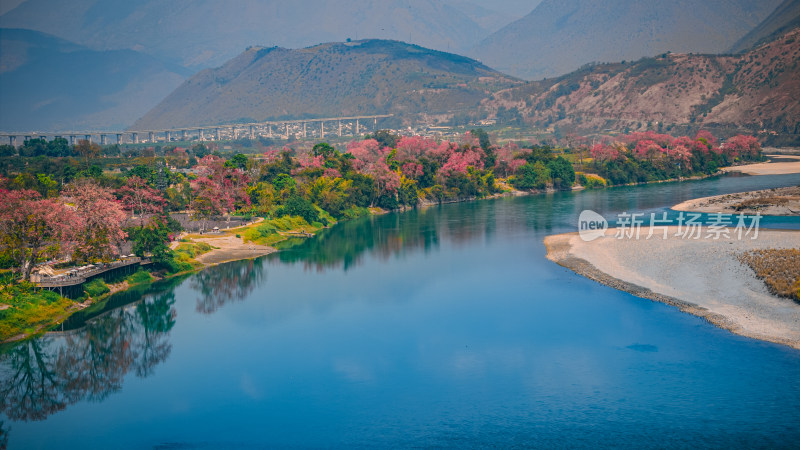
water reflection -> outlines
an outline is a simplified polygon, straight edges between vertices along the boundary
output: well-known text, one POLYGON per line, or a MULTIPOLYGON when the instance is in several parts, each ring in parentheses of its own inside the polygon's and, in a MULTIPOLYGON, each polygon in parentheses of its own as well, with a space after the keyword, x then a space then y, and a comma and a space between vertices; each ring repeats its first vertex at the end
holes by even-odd
MULTIPOLYGON (((661 210, 686 198, 792 184, 798 179, 774 177, 767 179, 719 179, 690 183, 613 189, 575 194, 569 192, 522 198, 507 198, 456 205, 448 205, 349 221, 322 232, 313 239, 291 242, 293 246, 266 258, 222 264, 193 275, 186 285, 197 293, 195 310, 202 314, 212 314, 228 303, 243 301, 266 282, 267 263, 301 264, 307 270, 325 271, 348 270, 373 258, 380 261, 404 257, 414 252, 431 252, 458 247, 481 240, 488 243, 498 235, 530 241, 530 229, 538 232, 537 240, 549 232, 574 231, 580 210, 593 209, 605 215, 628 211, 661 210)), ((145 292, 134 290, 112 297, 101 309, 77 313, 65 325, 67 332, 50 334, 15 346, 0 356, 0 412, 12 420, 40 420, 81 400, 101 401, 122 388, 124 377, 131 372, 140 377, 150 377, 156 367, 168 358, 172 349, 169 338, 176 321, 174 290, 181 280, 173 280, 172 284, 160 286, 161 291, 145 292)), ((0 421, 0 449, 9 432, 0 421)))
POLYGON ((4 424, 2 420, 0 420, 0 450, 6 450, 8 442, 9 436, 9 428, 4 427, 4 424))
POLYGON ((139 378, 152 374, 154 367, 165 360, 170 354, 169 332, 176 323, 175 294, 170 291, 147 297, 135 304, 113 310, 88 322, 84 328, 63 333, 54 333, 19 344, 0 357, 0 410, 11 420, 41 420, 81 400, 102 401, 110 394, 121 389, 124 377, 131 369, 139 378))
POLYGON ((263 259, 258 259, 233 262, 224 264, 199 272, 191 278, 190 287, 200 294, 197 300, 196 311, 205 314, 212 314, 227 303, 234 301, 240 301, 247 297, 251 292, 263 283, 266 278, 266 272, 263 268, 263 259))
POLYGON ((307 270, 323 271, 327 269, 340 268, 346 271, 362 263, 365 253, 382 261, 404 253, 421 249, 428 252, 437 248, 445 241, 457 247, 482 236, 490 237, 496 228, 494 211, 497 206, 494 202, 477 202, 461 205, 459 209, 447 206, 437 206, 400 213, 393 213, 345 222, 320 233, 313 239, 309 239, 275 255, 283 263, 302 263, 307 270))

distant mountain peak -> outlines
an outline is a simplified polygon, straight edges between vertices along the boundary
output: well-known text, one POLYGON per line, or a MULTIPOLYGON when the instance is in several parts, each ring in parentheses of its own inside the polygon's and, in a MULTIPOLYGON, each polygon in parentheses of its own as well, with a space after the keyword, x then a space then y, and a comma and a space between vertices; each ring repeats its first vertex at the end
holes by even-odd
POLYGON ((677 52, 719 53, 726 50, 772 12, 781 0, 766 0, 755 2, 748 0, 671 0, 608 0, 600 2, 592 0, 543 0, 531 13, 499 30, 486 38, 470 53, 498 70, 527 79, 538 79, 565 74, 588 63, 631 60, 668 51, 677 52))
POLYGON ((295 50, 278 47, 251 47, 220 67, 202 71, 187 81, 151 111, 134 124, 135 129, 219 124, 245 118, 254 122, 280 118, 326 117, 393 113, 400 118, 422 114, 444 114, 476 108, 482 99, 494 91, 520 84, 520 81, 491 69, 479 62, 463 56, 430 49, 396 40, 366 39, 346 42, 331 42, 295 50))

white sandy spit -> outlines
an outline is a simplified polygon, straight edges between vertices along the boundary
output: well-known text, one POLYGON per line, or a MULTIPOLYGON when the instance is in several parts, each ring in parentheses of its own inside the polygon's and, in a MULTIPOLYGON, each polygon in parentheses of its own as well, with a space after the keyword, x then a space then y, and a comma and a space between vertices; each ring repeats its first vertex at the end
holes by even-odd
POLYGON ((659 232, 647 241, 646 232, 638 239, 617 239, 613 228, 606 231, 606 235, 590 242, 583 241, 577 233, 549 236, 544 240, 548 250, 548 258, 585 276, 634 295, 675 305, 684 311, 706 318, 712 323, 741 335, 787 345, 800 349, 800 305, 792 300, 771 295, 762 281, 756 278, 752 270, 738 261, 736 255, 747 250, 771 248, 800 248, 800 231, 759 230, 758 239, 687 239, 673 236, 677 228, 671 227, 666 240, 659 232))

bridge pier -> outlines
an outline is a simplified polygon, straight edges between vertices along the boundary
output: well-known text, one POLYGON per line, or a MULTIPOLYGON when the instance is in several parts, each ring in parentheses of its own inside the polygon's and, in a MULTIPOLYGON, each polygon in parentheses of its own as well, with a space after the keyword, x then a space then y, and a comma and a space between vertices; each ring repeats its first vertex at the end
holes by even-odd
POLYGON ((182 141, 186 142, 187 140, 187 130, 182 130, 182 141))
POLYGON ((254 126, 251 125, 249 128, 249 137, 251 140, 255 138, 255 135, 254 126))
POLYGON ((342 137, 342 125, 341 120, 338 120, 338 136, 341 137, 342 137))
POLYGON ((14 147, 16 147, 16 136, 12 135, 11 135, 7 137, 9 137, 9 144, 14 147))
POLYGON ((204 135, 204 131, 203 129, 199 129, 197 130, 198 134, 198 137, 200 141, 204 141, 205 140, 204 135))
POLYGON ((165 138, 167 143, 171 142, 171 132, 169 131, 165 131, 165 138))
POLYGON ((324 121, 321 121, 320 124, 321 127, 320 132, 320 138, 323 139, 324 139, 324 133, 325 135, 324 128, 324 121))
POLYGON ((272 126, 271 124, 268 124, 268 137, 271 138, 273 137, 272 126))
POLYGON ((118 134, 120 133, 116 134, 116 142, 118 145, 122 144, 122 134, 118 134))
POLYGON ((215 139, 216 141, 220 141, 220 130, 219 128, 215 128, 215 139))
POLYGON ((150 131, 148 135, 148 141, 151 143, 155 142, 154 141, 154 132, 150 131))
POLYGON ((88 135, 84 135, 84 138, 87 142, 92 143, 91 135, 87 134, 88 135))
POLYGON ((135 144, 139 144, 138 135, 137 133, 131 133, 132 142, 135 144))
POLYGON ((306 122, 303 122, 303 138, 305 138, 307 137, 306 122))
POLYGON ((75 145, 76 137, 76 135, 69 135, 69 145, 75 145))
POLYGON ((360 120, 356 119, 355 124, 354 136, 358 136, 359 134, 359 121, 360 120))

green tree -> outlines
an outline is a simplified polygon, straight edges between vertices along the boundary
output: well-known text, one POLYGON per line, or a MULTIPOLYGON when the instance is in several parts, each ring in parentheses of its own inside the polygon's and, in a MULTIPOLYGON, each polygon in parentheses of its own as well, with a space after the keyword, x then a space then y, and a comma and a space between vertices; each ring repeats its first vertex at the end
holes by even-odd
POLYGON ((563 189, 569 188, 575 183, 575 174, 573 166, 569 161, 561 156, 559 156, 547 163, 547 169, 549 169, 555 188, 563 189))
POLYGON ((48 143, 47 142, 47 147, 46 152, 48 156, 55 157, 64 157, 72 155, 72 150, 67 139, 61 137, 57 137, 48 143))
POLYGON ((237 153, 230 159, 225 163, 225 167, 233 168, 237 168, 242 170, 246 170, 248 162, 247 156, 241 153, 237 153))
POLYGON ((373 135, 369 135, 365 136, 365 139, 375 139, 379 143, 381 147, 396 148, 398 140, 401 138, 394 134, 389 130, 377 130, 373 135))
POLYGON ((310 201, 299 195, 295 194, 290 196, 284 203, 282 207, 278 209, 277 214, 279 217, 284 215, 297 216, 301 217, 310 224, 319 221, 319 214, 310 201))
POLYGON ((17 155, 17 150, 14 146, 7 144, 2 144, 4 145, 0 145, 0 157, 7 156, 13 156, 17 155))
POLYGON ((168 244, 169 242, 170 227, 165 218, 157 216, 154 216, 147 224, 137 228, 132 228, 128 230, 129 238, 132 242, 132 251, 138 256, 143 257, 150 256, 152 261, 161 266, 168 265, 173 258, 173 253, 168 244))
POLYGON ((329 144, 325 142, 321 142, 314 145, 312 149, 312 154, 315 156, 321 156, 326 159, 330 158, 336 154, 336 149, 329 144))
POLYGON ((32 157, 41 156, 47 155, 47 141, 43 138, 35 138, 25 141, 20 150, 20 156, 32 157))
POLYGON ((487 152, 490 150, 491 146, 490 138, 488 134, 485 130, 480 128, 476 128, 476 129, 469 130, 471 134, 479 139, 479 142, 482 149, 487 152))
POLYGON ((550 179, 550 171, 540 160, 532 164, 528 162, 519 168, 516 175, 512 181, 512 185, 517 189, 524 190, 537 189, 541 189, 545 188, 547 183, 550 179))

